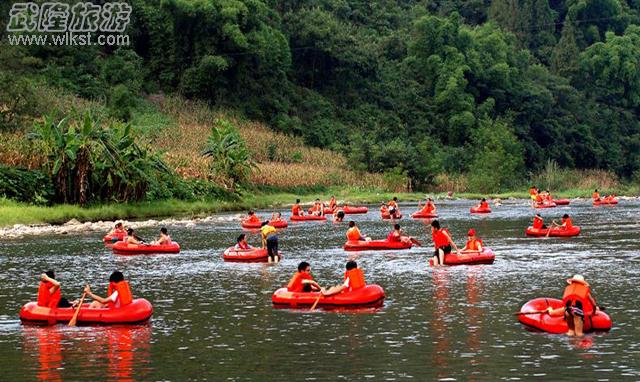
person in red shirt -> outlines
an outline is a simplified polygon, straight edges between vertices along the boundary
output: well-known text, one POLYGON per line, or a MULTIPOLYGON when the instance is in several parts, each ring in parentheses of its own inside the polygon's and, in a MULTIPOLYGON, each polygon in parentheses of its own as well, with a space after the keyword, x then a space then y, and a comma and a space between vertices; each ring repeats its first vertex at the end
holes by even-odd
POLYGON ((248 215, 245 219, 245 221, 252 223, 262 222, 258 216, 256 216, 254 211, 250 210, 248 213, 248 215))
POLYGON ((89 308, 119 308, 129 304, 133 301, 133 297, 128 282, 124 280, 124 277, 122 273, 118 271, 114 271, 110 276, 107 294, 107 297, 103 297, 93 294, 89 285, 85 286, 84 292, 95 301, 90 304, 89 308))
POLYGON ((595 201, 600 201, 600 195, 597 189, 595 189, 593 194, 592 195, 592 199, 595 201))
POLYGON ((583 329, 585 320, 596 314, 600 309, 597 304, 591 293, 590 287, 582 275, 574 275, 573 278, 567 280, 568 285, 565 289, 563 295, 563 307, 557 309, 547 308, 547 313, 551 316, 558 316, 562 315, 567 323, 568 327, 567 336, 583 336, 583 329))
POLYGON ((444 265, 444 259, 445 255, 450 254, 453 247, 458 255, 460 251, 451 238, 446 229, 442 229, 438 220, 435 220, 431 223, 432 239, 434 243, 435 250, 433 255, 434 259, 433 266, 444 265))
POLYGON ((351 291, 359 289, 365 287, 366 283, 363 271, 358 267, 356 261, 348 261, 346 264, 346 269, 343 280, 342 284, 334 286, 326 290, 323 290, 322 293, 324 296, 328 296, 340 293, 344 291, 351 291))
POLYGON ((571 219, 568 214, 564 214, 561 221, 561 224, 559 224, 554 221, 552 222, 553 226, 558 226, 565 230, 569 230, 569 229, 573 228, 573 224, 571 219))
POLYGON ((54 308, 61 307, 61 308, 70 307, 77 302, 70 303, 67 299, 61 296, 61 285, 55 278, 55 274, 53 270, 49 270, 40 275, 40 282, 37 300, 37 305, 50 308, 54 308))
POLYGON ((292 215, 295 216, 303 216, 304 214, 304 212, 300 205, 300 199, 296 199, 296 203, 292 206, 292 215))
POLYGON ((310 292, 314 290, 319 291, 324 290, 318 283, 314 281, 312 276, 310 273, 311 269, 310 264, 304 261, 298 264, 298 270, 293 276, 289 282, 286 289, 290 292, 310 292))
POLYGON ((465 246, 462 251, 465 252, 482 252, 482 240, 481 240, 475 236, 476 233, 474 229, 470 229, 468 232, 468 240, 465 246))
POLYGON ((544 223, 544 221, 540 214, 536 214, 534 217, 533 224, 533 228, 538 229, 546 229, 547 227, 544 223))

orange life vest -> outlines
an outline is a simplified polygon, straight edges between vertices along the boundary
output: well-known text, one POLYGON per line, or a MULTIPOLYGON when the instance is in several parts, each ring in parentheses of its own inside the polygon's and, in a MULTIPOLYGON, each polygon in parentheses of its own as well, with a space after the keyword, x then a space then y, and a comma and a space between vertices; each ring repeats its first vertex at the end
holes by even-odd
POLYGON ((57 288, 55 292, 52 294, 49 289, 53 287, 53 283, 42 281, 39 286, 37 302, 38 307, 39 306, 52 308, 56 308, 61 298, 61 293, 60 288, 57 288))
POLYGON ((393 200, 392 200, 388 202, 388 206, 391 207, 393 207, 397 209, 398 208, 398 204, 393 200))
POLYGON ((435 208, 435 206, 431 203, 428 202, 423 208, 421 211, 423 213, 428 214, 433 212, 435 208))
MULTIPOLYGON (((110 282, 108 287, 107 296, 111 296, 115 290, 118 292, 118 299, 120 303, 120 307, 130 304, 133 300, 132 294, 129 285, 128 281, 121 281, 116 283, 110 282)), ((112 309, 116 305, 114 302, 110 301, 109 304, 112 309)))
POLYGON ((387 206, 384 205, 380 207, 380 210, 382 214, 389 214, 389 211, 387 206))
POLYGON ((301 215, 301 212, 302 210, 299 204, 295 204, 292 208, 292 215, 296 216, 301 215))
POLYGON ((543 203, 543 200, 540 194, 537 194, 536 197, 536 202, 539 203, 543 203))
POLYGON ((255 214, 250 216, 246 219, 249 222, 260 222, 260 220, 255 214))
POLYGON ((480 246, 483 244, 481 240, 479 239, 474 239, 472 240, 468 240, 465 247, 466 249, 475 251, 479 250, 479 246, 480 246))
POLYGON ((347 236, 347 240, 353 241, 357 241, 361 239, 361 234, 358 228, 359 227, 353 227, 348 229, 346 236, 347 236))
POLYGON ((449 240, 445 234, 446 230, 443 228, 432 233, 432 239, 434 243, 435 248, 437 249, 444 246, 450 245, 450 244, 449 240))
POLYGON ((480 204, 480 208, 482 209, 486 209, 490 208, 488 202, 484 201, 486 202, 481 202, 480 204))
POLYGON ((313 280, 312 276, 309 274, 305 272, 301 272, 297 271, 293 276, 289 282, 287 286, 288 291, 293 292, 301 292, 303 289, 303 285, 302 281, 306 279, 307 280, 313 280))
POLYGON ((533 228, 537 229, 541 229, 543 227, 544 223, 543 224, 543 219, 536 216, 535 218, 534 216, 533 227, 533 228))
POLYGON ((363 288, 366 284, 363 271, 359 268, 355 268, 345 272, 343 281, 349 278, 349 290, 353 290, 363 288))
POLYGON ((569 306, 575 306, 577 301, 581 302, 583 311, 585 316, 589 316, 593 314, 594 307, 589 298, 590 293, 590 289, 588 284, 581 282, 577 281, 573 281, 565 288, 562 301, 565 307, 569 301, 569 306))
POLYGON ((597 200, 601 199, 600 198, 600 194, 598 192, 594 192, 592 195, 592 199, 597 200))
POLYGON ((565 224, 565 229, 571 229, 573 226, 572 222, 570 218, 566 218, 568 219, 562 219, 562 223, 565 224))
POLYGON ((335 209, 335 208, 337 205, 335 199, 331 199, 328 205, 331 210, 335 209))

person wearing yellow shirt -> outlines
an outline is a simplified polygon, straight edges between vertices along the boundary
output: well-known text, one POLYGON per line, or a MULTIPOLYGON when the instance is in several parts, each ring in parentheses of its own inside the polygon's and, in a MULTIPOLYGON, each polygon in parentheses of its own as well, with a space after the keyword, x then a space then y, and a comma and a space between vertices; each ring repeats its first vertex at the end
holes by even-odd
POLYGON ((262 249, 267 248, 268 259, 269 264, 273 262, 275 263, 279 262, 278 247, 278 242, 277 229, 269 224, 269 220, 262 223, 261 231, 262 241, 262 249))

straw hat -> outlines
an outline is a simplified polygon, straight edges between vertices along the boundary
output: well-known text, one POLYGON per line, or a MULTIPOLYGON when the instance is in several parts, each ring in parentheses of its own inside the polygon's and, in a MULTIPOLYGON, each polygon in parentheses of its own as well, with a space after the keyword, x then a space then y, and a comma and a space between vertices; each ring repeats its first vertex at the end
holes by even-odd
POLYGON ((571 284, 573 282, 580 283, 585 285, 588 286, 589 284, 587 283, 582 275, 576 274, 571 278, 566 280, 568 284, 571 284))

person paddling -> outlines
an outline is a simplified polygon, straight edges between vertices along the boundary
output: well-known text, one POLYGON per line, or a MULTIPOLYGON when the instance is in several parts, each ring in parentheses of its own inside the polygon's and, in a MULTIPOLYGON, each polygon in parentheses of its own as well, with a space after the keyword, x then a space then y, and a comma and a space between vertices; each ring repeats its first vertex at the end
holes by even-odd
POLYGON ((133 228, 129 228, 127 231, 127 235, 125 239, 126 243, 139 245, 144 243, 144 240, 143 240, 135 234, 135 230, 133 228))
POLYGON ((40 281, 37 299, 37 305, 42 307, 55 308, 59 307, 62 308, 72 307, 74 303, 70 303, 67 299, 61 296, 61 285, 55 278, 55 274, 53 270, 49 270, 40 275, 40 281))
POLYGON ((172 242, 171 238, 168 234, 167 228, 163 226, 160 230, 160 235, 158 239, 151 244, 158 245, 170 245, 172 242))
POLYGON ((330 288, 321 292, 323 296, 328 296, 340 293, 344 291, 351 291, 359 289, 365 287, 366 283, 363 271, 358 267, 356 261, 348 261, 346 264, 346 270, 344 275, 342 284, 337 285, 330 288))
POLYGON ((99 308, 119 308, 130 304, 133 300, 129 284, 124 278, 123 274, 119 271, 114 271, 109 278, 109 283, 107 291, 107 297, 103 297, 93 294, 89 285, 85 285, 84 292, 94 300, 89 307, 94 309, 99 308))
POLYGON ((568 286, 564 290, 562 302, 564 306, 560 308, 554 309, 548 307, 546 311, 550 316, 563 316, 569 328, 566 334, 569 336, 583 336, 584 322, 592 316, 596 314, 600 309, 597 304, 591 293, 590 287, 582 275, 574 275, 573 278, 567 279, 568 286))
POLYGON ((482 252, 483 248, 482 243, 483 245, 482 240, 476 237, 476 233, 474 229, 473 228, 468 231, 468 239, 465 246, 462 251, 463 252, 472 252, 477 253, 482 252))
POLYGON ((564 230, 569 230, 573 228, 573 224, 571 219, 568 214, 564 214, 561 220, 561 224, 556 223, 556 221, 552 221, 552 226, 555 227, 559 227, 564 230))
POLYGON ((279 262, 277 229, 271 225, 266 221, 262 223, 261 231, 262 241, 262 249, 267 248, 268 259, 268 263, 279 262))
POLYGON ((250 245, 249 245, 246 239, 246 235, 243 233, 238 236, 236 240, 236 244, 234 247, 235 250, 248 250, 254 248, 250 245))
POLYGON ((303 216, 304 214, 304 212, 301 206, 300 205, 300 199, 296 199, 296 203, 292 206, 292 211, 291 211, 293 216, 303 216))
POLYGON ((289 282, 286 289, 290 292, 305 292, 320 291, 324 289, 317 283, 313 279, 311 272, 311 268, 308 262, 303 261, 299 263, 297 272, 293 275, 289 282))
POLYGON ((433 256, 433 266, 444 265, 444 260, 446 255, 451 253, 452 247, 455 248, 456 253, 458 256, 460 251, 451 238, 449 234, 446 229, 442 229, 438 220, 435 220, 431 223, 432 239, 434 243, 435 250, 433 256))
POLYGON ((544 223, 544 221, 542 217, 539 213, 536 213, 533 220, 533 228, 536 229, 546 229, 547 227, 544 223))
POLYGON ((422 246, 420 242, 412 237, 406 236, 401 228, 400 224, 394 224, 394 230, 388 234, 386 240, 390 242, 399 242, 408 243, 410 242, 418 246, 422 246))
POLYGON ((354 221, 351 221, 347 224, 349 225, 349 229, 348 229, 346 234, 348 242, 349 241, 370 241, 370 238, 362 236, 362 235, 359 229, 354 221))

